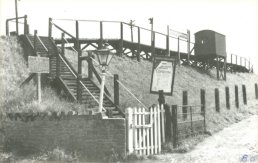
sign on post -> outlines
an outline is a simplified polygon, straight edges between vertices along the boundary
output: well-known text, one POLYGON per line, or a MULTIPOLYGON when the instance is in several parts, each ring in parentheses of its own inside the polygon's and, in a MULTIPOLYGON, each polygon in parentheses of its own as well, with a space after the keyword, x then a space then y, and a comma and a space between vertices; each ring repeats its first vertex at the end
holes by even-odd
POLYGON ((49 71, 50 67, 49 69, 50 66, 49 65, 49 58, 47 57, 30 56, 29 56, 28 59, 29 72, 32 73, 49 73, 50 69, 49 71))
POLYGON ((150 93, 157 94, 159 93, 159 90, 163 90, 164 94, 172 96, 173 90, 174 80, 176 65, 175 58, 173 58, 165 56, 159 56, 154 58, 153 65, 152 73, 151 84, 150 93))
POLYGON ((38 101, 40 104, 41 100, 41 73, 49 73, 50 69, 49 62, 49 58, 45 57, 35 56, 29 56, 28 58, 28 62, 29 72, 32 73, 37 73, 37 93, 38 101))

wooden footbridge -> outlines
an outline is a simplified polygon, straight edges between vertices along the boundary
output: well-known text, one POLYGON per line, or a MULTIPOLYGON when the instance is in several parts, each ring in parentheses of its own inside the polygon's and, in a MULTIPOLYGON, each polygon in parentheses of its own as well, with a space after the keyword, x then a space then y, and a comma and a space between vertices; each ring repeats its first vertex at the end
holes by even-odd
MULTIPOLYGON (((20 37, 23 43, 26 54, 45 56, 50 58, 50 74, 48 77, 54 84, 60 93, 62 89, 72 101, 77 101, 84 104, 89 108, 97 108, 99 96, 101 79, 92 62, 92 53, 88 51, 87 56, 82 55, 83 51, 98 49, 102 47, 104 43, 108 43, 109 47, 116 55, 120 56, 125 55, 140 62, 142 59, 152 61, 153 57, 158 56, 166 56, 177 57, 179 65, 187 65, 204 69, 217 68, 217 79, 226 79, 226 72, 253 72, 253 66, 245 59, 232 54, 230 56, 230 60, 228 63, 226 58, 217 57, 210 59, 206 59, 198 58, 193 54, 196 44, 190 41, 190 34, 186 39, 179 36, 176 37, 123 22, 113 21, 80 20, 56 19, 49 18, 48 36, 38 36, 36 30, 32 36, 29 32, 29 26, 27 22, 27 15, 17 18, 22 21, 24 32, 20 37), (66 48, 70 48, 76 52, 78 60, 78 67, 73 67, 65 54, 66 48), (82 63, 87 61, 88 69, 88 77, 82 78, 82 63), (95 28, 91 28, 98 31, 96 37, 90 37, 94 32, 86 30, 88 25, 95 24, 95 28), (186 43, 186 47, 184 51, 180 51, 180 42, 186 43), (177 50, 170 49, 174 43, 177 44, 177 50), (65 25, 61 25, 57 22, 69 22, 65 25), (156 45, 163 41, 161 46, 156 45), (105 29, 109 27, 110 31, 105 29), (93 80, 94 77, 98 80, 93 80), (107 34, 110 36, 105 36, 107 34)), ((109 91, 105 87, 104 104, 104 108, 107 112, 111 111, 113 115, 124 115, 122 110, 119 107, 119 91, 114 90, 114 100, 112 100, 109 91)), ((6 20, 6 35, 9 35, 9 23, 16 18, 6 20)), ((118 87, 118 77, 115 75, 115 87, 118 87)), ((18 34, 19 30, 10 34, 18 34)))

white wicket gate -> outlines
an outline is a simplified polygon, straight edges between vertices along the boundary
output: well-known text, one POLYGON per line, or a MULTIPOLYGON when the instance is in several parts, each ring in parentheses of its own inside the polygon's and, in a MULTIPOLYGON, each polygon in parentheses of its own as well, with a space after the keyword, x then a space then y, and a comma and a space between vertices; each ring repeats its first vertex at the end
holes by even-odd
POLYGON ((157 104, 157 106, 149 108, 146 112, 146 108, 128 108, 126 109, 127 131, 127 149, 129 153, 129 154, 133 153, 141 155, 146 155, 157 154, 161 152, 161 143, 165 142, 165 137, 164 126, 165 122, 164 117, 164 111, 163 106, 162 104, 161 109, 157 104))

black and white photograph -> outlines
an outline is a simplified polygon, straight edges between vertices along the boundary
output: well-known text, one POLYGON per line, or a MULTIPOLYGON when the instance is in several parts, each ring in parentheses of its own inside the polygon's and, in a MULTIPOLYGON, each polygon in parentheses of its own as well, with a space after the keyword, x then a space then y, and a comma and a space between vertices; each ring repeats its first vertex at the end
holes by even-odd
POLYGON ((0 0, 0 162, 9 163, 127 163, 258 163, 258 0, 93 0, 0 0))

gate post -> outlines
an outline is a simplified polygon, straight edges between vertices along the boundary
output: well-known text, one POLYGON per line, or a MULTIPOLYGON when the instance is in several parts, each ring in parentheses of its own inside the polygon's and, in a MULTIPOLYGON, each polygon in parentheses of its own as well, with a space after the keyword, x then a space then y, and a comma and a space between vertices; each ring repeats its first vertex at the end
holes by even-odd
POLYGON ((256 82, 255 84, 255 97, 257 101, 258 99, 258 86, 256 82))
POLYGON ((205 98, 205 90, 203 89, 201 89, 201 98, 200 96, 201 100, 201 110, 202 114, 204 114, 205 108, 206 106, 204 105, 206 105, 205 98))
POLYGON ((178 134, 177 119, 177 105, 172 105, 172 117, 173 131, 173 147, 176 148, 178 143, 178 134))
POLYGON ((133 115, 132 115, 133 113, 132 108, 127 108, 126 111, 126 123, 127 133, 126 137, 127 143, 127 149, 129 153, 129 154, 134 152, 133 145, 133 128, 134 130, 133 125, 133 115))
POLYGON ((166 122, 165 123, 165 140, 167 141, 171 141, 172 139, 172 133, 173 129, 172 131, 172 125, 171 127, 172 121, 171 110, 169 105, 164 105, 165 113, 166 122))

